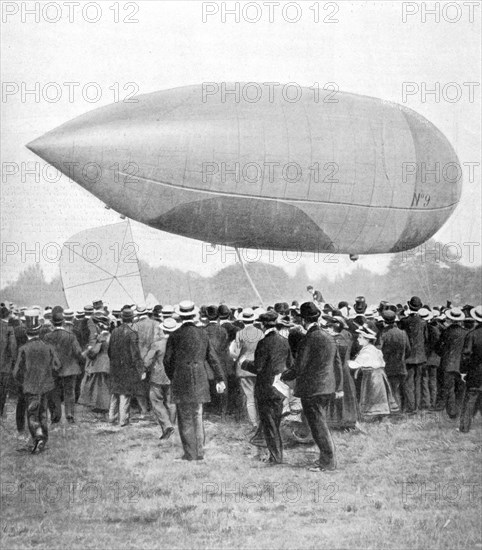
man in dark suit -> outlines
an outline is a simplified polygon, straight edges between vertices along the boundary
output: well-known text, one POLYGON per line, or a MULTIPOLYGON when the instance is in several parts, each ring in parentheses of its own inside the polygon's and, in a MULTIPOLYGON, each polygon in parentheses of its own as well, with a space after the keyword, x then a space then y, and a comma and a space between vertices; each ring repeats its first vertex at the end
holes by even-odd
POLYGON ((206 360, 212 369, 216 383, 216 390, 220 393, 224 392, 225 386, 221 364, 211 345, 206 331, 201 327, 196 326, 195 321, 198 310, 191 301, 182 301, 176 309, 176 314, 180 316, 183 321, 181 327, 171 334, 167 343, 164 361, 165 372, 172 383, 172 402, 176 404, 178 419, 179 432, 184 450, 181 460, 202 460, 204 456, 204 432, 202 416, 203 412, 203 403, 210 402, 209 382, 205 364, 206 360))
POLYGON ((110 360, 110 367, 111 399, 109 413, 109 423, 116 423, 118 419, 121 427, 128 425, 130 420, 130 404, 132 396, 137 394, 141 391, 143 375, 145 371, 145 365, 140 353, 139 344, 139 336, 133 325, 134 311, 127 307, 122 310, 121 316, 123 323, 112 332, 109 344, 108 353, 110 360))
POLYGON ((40 326, 38 312, 34 311, 26 312, 26 328, 29 341, 20 348, 13 375, 16 382, 21 385, 27 402, 27 409, 28 425, 34 444, 31 453, 38 453, 43 451, 48 438, 47 411, 47 394, 54 389, 54 377, 58 372, 61 366, 58 358, 53 347, 43 341, 39 337, 40 326))
POLYGON ((311 430, 312 436, 320 451, 320 458, 310 471, 330 471, 336 469, 335 448, 326 420, 326 409, 333 398, 342 396, 343 380, 343 374, 341 368, 341 361, 336 358, 337 350, 336 343, 333 337, 321 329, 317 322, 321 313, 313 302, 306 302, 300 306, 300 314, 303 320, 303 325, 307 332, 302 342, 293 368, 285 372, 281 377, 282 381, 296 380, 294 395, 300 397, 304 413, 311 430))
MULTIPOLYGON (((222 394, 218 394, 217 404, 222 420, 225 420, 227 412, 228 406, 228 359, 230 364, 232 359, 229 357, 229 346, 230 342, 228 332, 224 327, 219 324, 218 319, 218 307, 214 305, 206 306, 206 314, 208 322, 204 329, 209 338, 210 344, 218 358, 223 372, 223 380, 226 386, 226 390, 222 394)), ((215 385, 212 371, 208 371, 213 384, 215 385)), ((209 370, 209 365, 206 366, 209 370)))
POLYGON ((14 330, 9 324, 10 310, 6 307, 1 305, 0 312, 0 416, 3 416, 4 408, 13 367, 15 363, 17 355, 17 345, 14 330))
POLYGON ((436 349, 441 358, 440 366, 444 373, 444 382, 441 395, 441 405, 445 408, 449 417, 453 420, 458 416, 465 388, 465 386, 460 373, 460 369, 465 338, 467 334, 467 330, 461 325, 466 318, 463 312, 460 308, 454 307, 445 312, 449 325, 442 333, 436 349))
POLYGON ((385 363, 385 372, 398 405, 401 411, 402 404, 401 395, 401 390, 407 374, 406 363, 406 358, 410 355, 411 349, 407 333, 396 326, 396 313, 388 309, 384 309, 381 314, 384 322, 384 327, 379 336, 379 346, 382 352, 385 363))
POLYGON ((428 409, 431 407, 430 402, 430 395, 428 383, 428 374, 426 366, 427 358, 425 348, 425 322, 418 313, 422 306, 421 298, 414 296, 407 302, 410 310, 409 315, 401 319, 399 324, 401 329, 406 331, 410 342, 411 352, 406 358, 407 376, 404 385, 404 395, 406 396, 405 411, 408 413, 414 413, 418 409, 428 409))
MULTIPOLYGON (((54 347, 61 364, 61 368, 59 372, 59 377, 61 381, 61 390, 63 393, 66 419, 70 424, 75 422, 74 414, 75 402, 75 389, 77 378, 81 373, 84 360, 79 342, 74 334, 63 327, 64 317, 62 311, 54 312, 52 318, 54 328, 51 332, 45 335, 44 341, 54 347)), ((60 409, 61 396, 58 390, 54 395, 55 409, 59 419, 61 414, 60 409)))
POLYGON ((462 359, 461 372, 466 374, 465 382, 466 388, 460 419, 460 431, 465 433, 470 431, 472 419, 478 409, 482 414, 482 306, 480 305, 471 309, 470 315, 476 322, 475 328, 466 335, 462 352, 462 359))
POLYGON ((279 334, 276 328, 278 314, 272 310, 259 316, 259 320, 262 324, 265 331, 263 339, 258 342, 254 357, 254 363, 247 361, 243 364, 243 368, 257 375, 255 386, 255 396, 261 425, 269 452, 269 463, 278 464, 283 463, 283 449, 280 428, 283 406, 284 395, 273 386, 276 378, 292 366, 292 358, 288 341, 279 334))

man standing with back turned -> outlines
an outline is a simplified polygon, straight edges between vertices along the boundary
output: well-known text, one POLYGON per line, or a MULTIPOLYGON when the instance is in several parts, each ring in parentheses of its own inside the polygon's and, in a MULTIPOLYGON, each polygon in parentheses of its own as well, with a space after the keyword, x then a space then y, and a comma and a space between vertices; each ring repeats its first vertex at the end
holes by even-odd
POLYGON ((343 375, 335 341, 333 337, 321 329, 317 322, 321 313, 313 302, 306 302, 300 306, 300 315, 303 321, 303 325, 307 332, 301 343, 294 367, 284 372, 281 376, 282 381, 296 380, 294 395, 301 398, 302 406, 314 440, 320 451, 320 458, 310 471, 331 471, 336 469, 335 448, 326 420, 326 409, 333 398, 342 396, 343 380, 343 375))

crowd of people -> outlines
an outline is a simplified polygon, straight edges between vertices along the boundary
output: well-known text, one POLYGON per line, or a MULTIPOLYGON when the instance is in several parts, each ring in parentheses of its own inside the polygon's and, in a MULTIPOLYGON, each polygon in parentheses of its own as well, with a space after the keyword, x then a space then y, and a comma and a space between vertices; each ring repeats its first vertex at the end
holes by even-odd
POLYGON ((357 297, 352 307, 344 300, 336 306, 324 302, 321 293, 309 287, 313 299, 303 304, 280 302, 268 307, 229 308, 226 304, 197 307, 190 301, 151 308, 131 304, 110 312, 100 299, 75 312, 58 306, 21 308, 3 303, 0 307, 0 413, 3 417, 7 395, 16 400, 16 425, 19 433, 25 432, 25 419, 32 439, 31 453, 43 452, 48 439, 49 425, 61 422, 63 412, 67 423, 75 425, 77 405, 88 408, 106 421, 124 427, 131 423, 131 409, 137 406, 141 420, 154 416, 160 427, 160 440, 170 439, 177 425, 184 453, 178 460, 202 460, 204 456, 203 412, 207 405, 222 421, 230 414, 251 424, 250 442, 268 450, 265 460, 271 464, 283 463, 283 440, 280 429, 282 417, 296 412, 321 452, 311 471, 325 471, 337 468, 331 429, 359 429, 360 422, 379 422, 388 417, 401 418, 421 410, 445 411, 450 419, 459 421, 459 431, 468 433, 475 413, 482 410, 482 305, 430 307, 414 295, 405 305, 382 302, 376 307, 368 307, 364 296, 357 297))

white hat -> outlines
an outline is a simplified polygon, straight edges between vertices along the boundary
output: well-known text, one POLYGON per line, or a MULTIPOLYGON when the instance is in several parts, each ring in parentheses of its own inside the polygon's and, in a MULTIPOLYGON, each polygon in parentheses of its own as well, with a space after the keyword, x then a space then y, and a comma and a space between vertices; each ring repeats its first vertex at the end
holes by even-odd
POLYGON ((369 340, 376 340, 377 336, 377 334, 367 326, 362 326, 361 328, 356 330, 356 332, 363 336, 365 338, 369 340))
POLYGON ((171 317, 165 319, 162 323, 162 329, 163 331, 168 333, 173 332, 179 327, 179 324, 171 317))
POLYGON ((470 310, 470 313, 471 317, 480 323, 482 323, 482 305, 479 305, 470 310))
POLYGON ((188 300, 180 302, 174 309, 175 313, 182 317, 188 317, 195 316, 199 310, 192 301, 188 300))
POLYGON ((427 321, 432 319, 434 316, 434 315, 429 309, 425 308, 421 308, 418 312, 419 316, 423 319, 427 321))
POLYGON ((256 317, 254 310, 251 308, 244 308, 241 313, 239 317, 240 320, 245 321, 254 321, 256 317))
POLYGON ((447 311, 446 312, 446 317, 451 320, 454 321, 464 321, 465 319, 465 315, 463 311, 459 308, 458 307, 454 307, 447 311))

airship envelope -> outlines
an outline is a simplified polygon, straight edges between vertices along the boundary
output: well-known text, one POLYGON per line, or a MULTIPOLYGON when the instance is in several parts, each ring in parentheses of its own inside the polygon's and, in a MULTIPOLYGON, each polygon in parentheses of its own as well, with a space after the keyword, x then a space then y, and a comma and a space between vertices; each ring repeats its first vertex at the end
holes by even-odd
POLYGON ((138 96, 133 104, 121 102, 94 110, 51 131, 27 145, 31 150, 121 214, 157 229, 212 243, 249 248, 367 254, 395 252, 416 247, 434 235, 454 211, 460 198, 462 181, 459 161, 450 143, 434 125, 411 109, 375 98, 326 90, 317 95, 310 88, 302 88, 295 99, 281 93, 282 87, 270 91, 257 83, 233 84, 225 86, 240 93, 206 93, 207 86, 189 86, 138 96), (262 90, 263 94, 244 93, 248 85, 251 91, 262 90))

